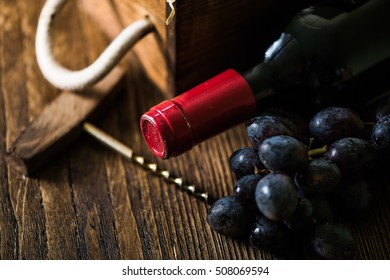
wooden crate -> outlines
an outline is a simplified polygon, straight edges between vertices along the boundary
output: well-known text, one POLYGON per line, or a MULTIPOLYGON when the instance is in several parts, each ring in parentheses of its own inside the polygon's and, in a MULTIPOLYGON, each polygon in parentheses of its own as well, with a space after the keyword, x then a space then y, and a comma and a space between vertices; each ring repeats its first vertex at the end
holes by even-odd
POLYGON ((166 95, 170 97, 180 93, 207 79, 230 66, 239 71, 243 71, 256 64, 262 59, 265 48, 276 38, 283 29, 285 25, 304 1, 260 0, 206 0, 202 1, 178 0, 174 3, 176 13, 172 22, 168 26, 165 21, 171 12, 171 8, 165 0, 80 0, 80 7, 95 18, 104 32, 111 38, 115 37, 123 27, 140 18, 148 15, 155 25, 157 32, 144 38, 134 49, 142 62, 150 78, 166 95))

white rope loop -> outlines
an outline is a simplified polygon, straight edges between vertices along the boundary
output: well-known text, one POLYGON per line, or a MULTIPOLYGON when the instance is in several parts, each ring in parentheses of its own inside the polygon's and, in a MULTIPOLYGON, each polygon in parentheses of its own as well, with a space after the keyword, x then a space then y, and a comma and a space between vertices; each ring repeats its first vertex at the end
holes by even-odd
POLYGON ((96 83, 109 73, 119 62, 122 57, 143 37, 154 30, 154 25, 148 18, 140 19, 124 29, 110 44, 106 49, 92 64, 85 68, 80 70, 70 70, 60 65, 55 58, 52 49, 52 32, 54 19, 56 18, 68 0, 47 0, 41 12, 38 24, 35 43, 37 62, 40 69, 44 77, 52 84, 56 87, 63 90, 80 91, 96 83))

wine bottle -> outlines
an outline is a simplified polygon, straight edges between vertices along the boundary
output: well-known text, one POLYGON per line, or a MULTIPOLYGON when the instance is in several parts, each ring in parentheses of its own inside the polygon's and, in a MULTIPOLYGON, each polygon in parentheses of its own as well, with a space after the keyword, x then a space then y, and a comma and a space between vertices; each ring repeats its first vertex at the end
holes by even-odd
MULTIPOLYGON (((320 96, 326 93, 336 102, 344 98, 349 102, 362 102, 368 98, 373 98, 373 91, 368 90, 364 93, 359 92, 359 96, 353 92, 356 87, 352 81, 362 82, 361 76, 368 72, 372 78, 373 68, 383 69, 383 61, 390 61, 390 0, 371 0, 351 11, 340 11, 338 7, 315 6, 306 9, 297 14, 287 26, 280 36, 266 51, 262 62, 244 74, 240 74, 231 68, 205 82, 174 98, 163 102, 153 107, 141 117, 140 124, 144 139, 154 154, 163 159, 179 155, 189 150, 195 145, 231 127, 250 119, 266 109, 293 97, 298 103, 309 97, 302 92, 309 92, 314 96, 320 96), (292 90, 297 87, 310 90, 292 90)), ((389 78, 385 77, 385 84, 388 85, 389 78)), ((386 73, 379 71, 379 75, 386 73)))

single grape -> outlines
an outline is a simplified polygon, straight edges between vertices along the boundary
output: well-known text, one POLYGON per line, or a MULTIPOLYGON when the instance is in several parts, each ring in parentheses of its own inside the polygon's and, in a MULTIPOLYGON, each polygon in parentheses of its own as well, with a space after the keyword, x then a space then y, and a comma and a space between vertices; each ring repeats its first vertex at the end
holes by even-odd
POLYGON ((386 115, 379 120, 374 127, 372 131, 371 138, 376 147, 381 151, 390 152, 390 115, 386 115))
POLYGON ((277 135, 287 135, 292 136, 299 139, 301 138, 299 130, 300 130, 292 121, 287 118, 273 114, 265 114, 256 117, 250 120, 247 125, 247 135, 256 148, 267 138, 277 135))
POLYGON ((367 210, 370 204, 372 196, 370 187, 365 180, 359 180, 352 182, 344 182, 339 185, 338 188, 333 191, 330 200, 331 198, 332 205, 334 205, 337 210, 339 215, 346 217, 356 217, 367 210))
POLYGON ((348 108, 340 107, 328 107, 316 113, 312 118, 309 123, 309 128, 311 133, 314 138, 326 144, 329 144, 343 138, 350 137, 358 137, 360 133, 363 126, 361 119, 357 113, 348 108))
POLYGON ((338 185, 341 175, 340 171, 337 165, 330 161, 324 158, 315 158, 308 163, 304 169, 295 174, 295 181, 298 187, 305 192, 312 193, 326 193, 332 190, 338 185))
POLYGON ((290 218, 297 206, 298 202, 298 197, 293 180, 286 174, 277 172, 273 172, 263 177, 258 183, 255 194, 256 203, 258 208, 264 216, 271 220, 278 221, 284 220, 290 218))
POLYGON ((207 219, 209 224, 212 229, 221 234, 229 236, 236 237, 241 236, 247 233, 253 223, 255 215, 245 207, 239 203, 234 196, 226 196, 216 200, 208 211, 208 215, 207 219))
POLYGON ((300 198, 296 209, 292 216, 286 220, 284 222, 288 228, 294 231, 299 232, 309 229, 313 223, 313 207, 311 201, 306 198, 300 198))
POLYGON ((289 244, 291 235, 289 231, 283 223, 270 220, 265 217, 261 217, 254 225, 250 234, 249 240, 252 246, 256 248, 265 250, 274 251, 278 251, 285 247, 289 244))
POLYGON ((352 235, 346 227, 342 225, 328 224, 321 224, 316 227, 311 238, 311 245, 317 254, 326 259, 332 259, 336 260, 341 259, 353 259, 356 251, 356 244, 355 240, 352 235))
POLYGON ((263 175, 251 174, 240 178, 236 183, 234 187, 234 194, 238 202, 243 205, 249 207, 256 207, 255 197, 255 193, 257 185, 260 179, 263 178, 263 175))
POLYGON ((358 138, 344 138, 335 142, 328 147, 327 153, 327 157, 340 168, 342 176, 351 177, 360 177, 365 174, 371 169, 374 164, 376 159, 376 155, 375 151, 373 147, 368 141, 358 138))
POLYGON ((254 174, 259 170, 265 169, 265 167, 260 160, 258 153, 258 149, 250 147, 245 147, 247 148, 242 148, 235 151, 232 154, 229 158, 229 164, 232 171, 235 175, 236 179, 240 178, 247 175, 254 174))
POLYGON ((306 143, 309 139, 309 134, 310 134, 308 125, 308 121, 303 116, 291 111, 289 111, 284 108, 272 107, 267 110, 264 114, 271 115, 273 115, 279 117, 293 133, 291 136, 301 141, 306 143))
POLYGON ((260 159, 264 165, 268 168, 273 171, 283 171, 289 173, 293 173, 302 169, 306 164, 308 160, 308 154, 307 147, 302 143, 294 138, 290 136, 284 135, 280 135, 276 136, 273 136, 264 140, 262 144, 259 147, 259 155, 260 159))
POLYGON ((311 203, 313 211, 313 222, 317 224, 329 223, 333 223, 334 221, 334 216, 331 204, 326 196, 322 194, 304 194, 303 197, 309 200, 311 203))

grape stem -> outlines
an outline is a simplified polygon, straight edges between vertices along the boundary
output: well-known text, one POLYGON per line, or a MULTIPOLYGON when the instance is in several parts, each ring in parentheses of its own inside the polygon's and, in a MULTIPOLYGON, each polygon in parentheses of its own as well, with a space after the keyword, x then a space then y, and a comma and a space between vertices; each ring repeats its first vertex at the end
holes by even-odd
POLYGON ((255 171, 254 173, 258 175, 265 175, 270 173, 271 171, 268 169, 258 169, 255 165, 255 171))
POLYGON ((325 145, 319 148, 309 150, 308 153, 309 158, 324 156, 325 152, 326 153, 328 147, 329 146, 325 145))

